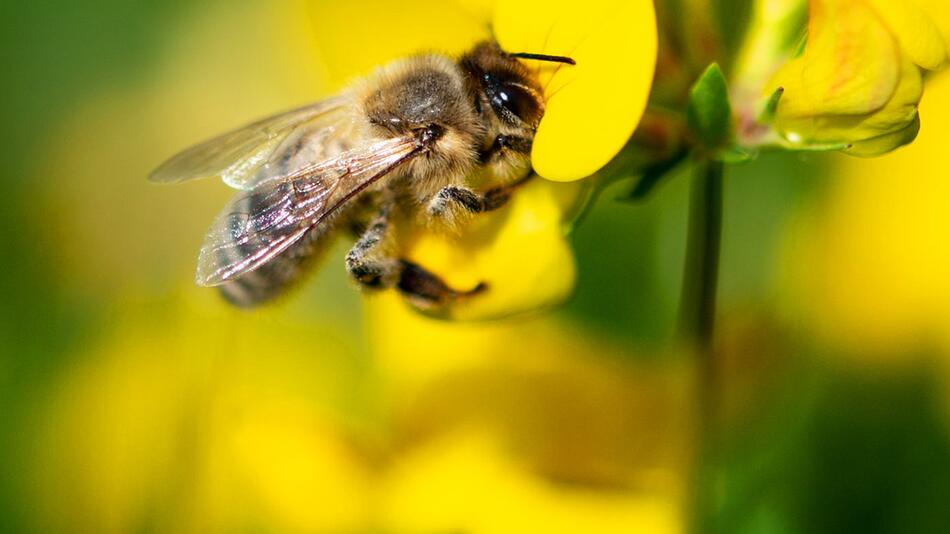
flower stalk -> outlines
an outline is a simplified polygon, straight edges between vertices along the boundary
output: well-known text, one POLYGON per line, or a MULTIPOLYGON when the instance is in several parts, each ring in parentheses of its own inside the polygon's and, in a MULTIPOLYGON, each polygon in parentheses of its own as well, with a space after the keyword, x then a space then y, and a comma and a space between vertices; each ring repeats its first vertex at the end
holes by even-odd
POLYGON ((704 160, 696 163, 696 169, 692 179, 690 194, 688 232, 681 307, 683 332, 686 339, 699 349, 708 350, 711 345, 714 323, 722 222, 723 180, 723 163, 715 160, 704 160))
POLYGON ((717 368, 713 344, 722 224, 724 166, 722 162, 710 159, 696 161, 690 191, 687 245, 681 300, 681 326, 683 337, 695 359, 695 452, 689 498, 690 532, 701 533, 716 516, 715 477, 710 461, 714 456, 714 447, 717 437, 716 423, 718 419, 719 389, 717 368))

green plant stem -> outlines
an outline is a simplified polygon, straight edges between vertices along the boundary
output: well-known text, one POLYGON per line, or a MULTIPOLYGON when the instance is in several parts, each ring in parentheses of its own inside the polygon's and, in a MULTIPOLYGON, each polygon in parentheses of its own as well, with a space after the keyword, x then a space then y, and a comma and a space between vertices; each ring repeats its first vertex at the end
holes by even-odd
POLYGON ((716 161, 698 161, 692 179, 690 195, 687 246, 682 294, 681 313, 682 329, 686 339, 696 348, 708 351, 711 347, 714 325, 722 220, 723 184, 723 163, 716 161))
POLYGON ((714 469, 711 462, 715 456, 713 450, 717 437, 719 393, 718 375, 713 344, 722 223, 723 185, 723 166, 721 162, 703 159, 696 162, 691 184, 687 246, 681 304, 681 325, 684 336, 695 359, 696 378, 695 383, 695 452, 690 490, 689 515, 692 534, 711 531, 716 509, 714 469))

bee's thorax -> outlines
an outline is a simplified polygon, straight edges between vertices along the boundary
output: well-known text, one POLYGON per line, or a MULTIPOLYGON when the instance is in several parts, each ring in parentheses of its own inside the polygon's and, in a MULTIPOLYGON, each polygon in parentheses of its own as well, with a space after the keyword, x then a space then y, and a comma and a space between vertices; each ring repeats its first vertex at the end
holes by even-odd
POLYGON ((461 183, 479 167, 487 168, 493 176, 501 180, 522 176, 531 167, 527 157, 537 124, 543 111, 540 88, 530 72, 517 60, 508 56, 495 44, 486 42, 478 45, 456 61, 441 55, 425 55, 398 61, 379 70, 356 89, 357 101, 374 137, 413 136, 424 148, 424 153, 408 164, 405 173, 421 186, 420 197, 448 183, 461 183))

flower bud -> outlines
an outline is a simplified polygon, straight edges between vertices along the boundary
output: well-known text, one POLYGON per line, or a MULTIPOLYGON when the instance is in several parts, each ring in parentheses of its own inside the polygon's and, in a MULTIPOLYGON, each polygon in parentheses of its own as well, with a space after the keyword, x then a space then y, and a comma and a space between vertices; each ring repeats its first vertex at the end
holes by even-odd
POLYGON ((786 63, 766 86, 766 95, 785 90, 773 117, 773 126, 791 148, 839 148, 858 156, 882 155, 915 139, 919 126, 917 107, 923 92, 923 72, 941 68, 946 59, 946 44, 937 28, 924 12, 908 0, 809 0, 808 40, 802 54, 786 63))

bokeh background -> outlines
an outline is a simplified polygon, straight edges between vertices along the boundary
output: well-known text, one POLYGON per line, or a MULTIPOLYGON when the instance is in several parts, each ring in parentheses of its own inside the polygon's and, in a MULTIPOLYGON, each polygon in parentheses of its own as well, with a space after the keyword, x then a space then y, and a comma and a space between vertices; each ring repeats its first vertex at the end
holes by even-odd
MULTIPOLYGON (((320 98, 381 61, 425 48, 456 50, 485 32, 471 11, 432 0, 404 3, 369 0, 356 8, 328 2, 215 2, 97 0, 85 2, 3 2, 0 6, 0 189, 0 295, 0 530, 20 532, 682 532, 692 443, 691 360, 675 349, 676 311, 684 252, 688 175, 681 170, 642 203, 618 202, 628 183, 605 190, 571 239, 576 252, 577 294, 555 311, 503 322, 451 324, 418 317, 392 294, 363 299, 344 275, 341 244, 310 283, 275 307, 253 314, 230 311, 213 292, 191 286, 194 262, 205 228, 230 193, 213 180, 164 189, 145 182, 149 169, 183 146, 257 117, 320 98)), ((950 152, 950 75, 931 79, 922 107, 923 128, 917 144, 873 162, 832 155, 769 154, 727 176, 718 338, 724 431, 715 459, 721 532, 950 532, 950 152)))

